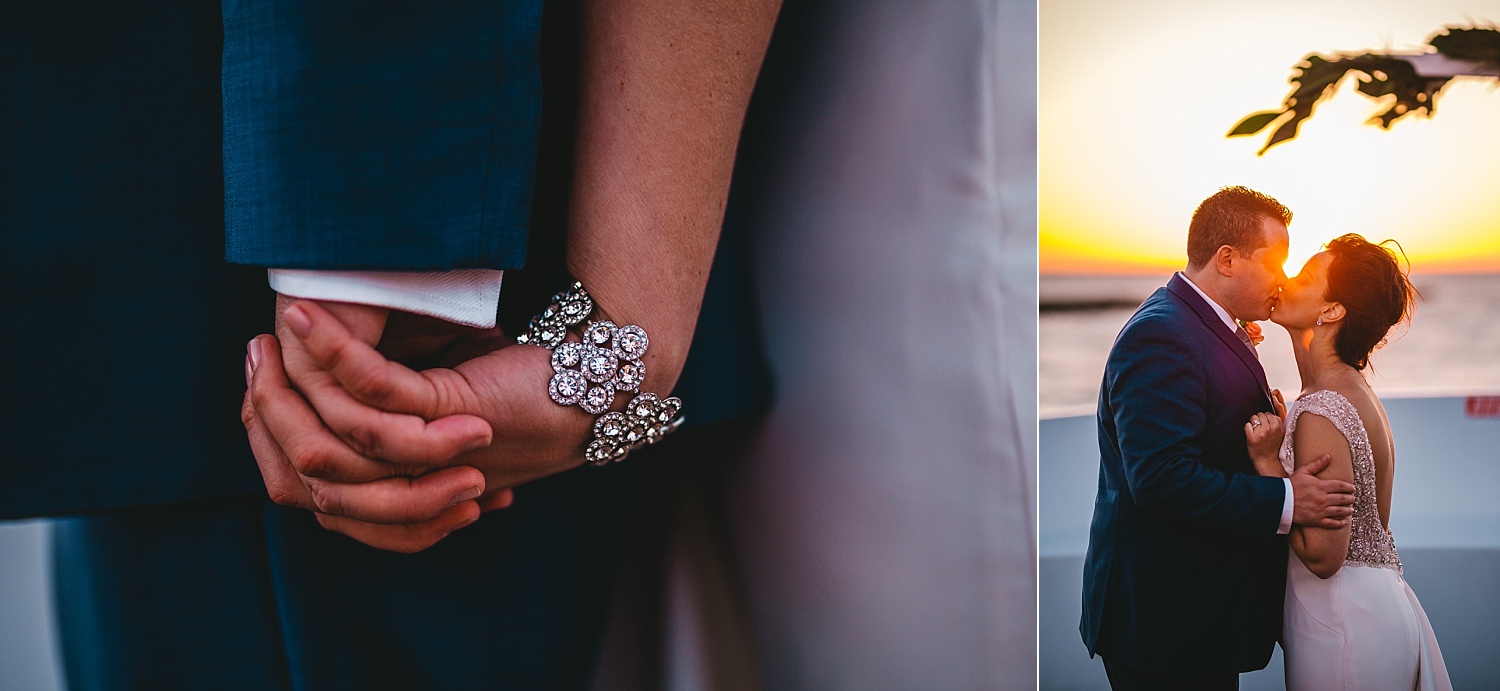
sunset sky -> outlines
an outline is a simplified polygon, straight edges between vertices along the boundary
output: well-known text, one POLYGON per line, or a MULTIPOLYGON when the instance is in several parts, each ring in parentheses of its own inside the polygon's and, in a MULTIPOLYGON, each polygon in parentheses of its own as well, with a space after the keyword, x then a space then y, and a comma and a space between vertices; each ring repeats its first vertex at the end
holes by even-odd
POLYGON ((1294 65, 1309 53, 1417 50, 1442 26, 1500 22, 1500 0, 1474 2, 1389 0, 1315 3, 1280 0, 1251 4, 1208 3, 1185 0, 1121 3, 1092 0, 1040 0, 1040 268, 1043 273, 1157 273, 1183 266, 1186 227, 1195 204, 1224 185, 1242 184, 1274 196, 1292 209, 1290 274, 1327 239, 1355 231, 1374 241, 1394 237, 1405 248, 1415 271, 1500 271, 1500 92, 1494 79, 1455 79, 1439 94, 1436 117, 1406 116, 1386 131, 1364 122, 1383 109, 1355 91, 1352 75, 1303 125, 1298 137, 1256 157, 1270 129, 1251 137, 1226 138, 1224 134, 1251 112, 1280 109, 1294 65))

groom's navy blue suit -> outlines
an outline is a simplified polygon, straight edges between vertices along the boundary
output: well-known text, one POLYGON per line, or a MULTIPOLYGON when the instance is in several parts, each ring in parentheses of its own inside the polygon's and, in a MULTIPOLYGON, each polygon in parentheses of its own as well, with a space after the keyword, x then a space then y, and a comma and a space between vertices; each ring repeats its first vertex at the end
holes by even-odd
MULTIPOLYGON (((256 689, 568 688, 587 683, 619 552, 629 464, 568 472, 518 489, 516 501, 417 556, 380 552, 319 528, 309 513, 269 505, 239 420, 245 343, 270 329, 273 306, 264 268, 435 270, 478 267, 508 270, 501 311, 525 317, 558 285, 576 81, 576 11, 566 3, 548 4, 545 26, 540 1, 459 0, 445 3, 149 0, 129 3, 64 1, 0 6, 0 280, 9 308, 0 335, 6 369, 6 414, 0 417, 0 518, 65 514, 56 531, 58 604, 70 688, 256 689)), ((732 203, 693 349, 678 387, 692 423, 727 420, 765 406, 766 391, 732 203)))
POLYGON ((1280 631, 1287 551, 1285 538, 1276 534, 1283 511, 1285 481, 1255 475, 1242 428, 1254 413, 1273 410, 1265 376, 1257 358, 1180 274, 1144 302, 1118 335, 1107 362, 1097 413, 1101 458, 1099 484, 1085 565, 1081 632, 1090 652, 1132 669, 1181 674, 1236 673, 1265 667, 1280 631))

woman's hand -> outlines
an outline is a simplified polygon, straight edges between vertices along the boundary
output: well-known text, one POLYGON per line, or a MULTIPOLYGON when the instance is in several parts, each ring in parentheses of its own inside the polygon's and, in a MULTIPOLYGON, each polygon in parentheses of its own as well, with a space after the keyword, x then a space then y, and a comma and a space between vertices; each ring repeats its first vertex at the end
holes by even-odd
POLYGON ((1262 476, 1279 477, 1287 477, 1279 455, 1284 436, 1284 418, 1287 411, 1280 390, 1272 390, 1272 400, 1275 412, 1256 413, 1245 425, 1245 431, 1248 451, 1257 472, 1262 476))

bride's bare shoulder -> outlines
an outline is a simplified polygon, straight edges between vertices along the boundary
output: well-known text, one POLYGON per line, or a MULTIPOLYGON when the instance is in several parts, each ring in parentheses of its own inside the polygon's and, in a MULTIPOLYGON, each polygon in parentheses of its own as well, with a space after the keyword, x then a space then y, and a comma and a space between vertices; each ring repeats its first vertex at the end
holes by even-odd
POLYGON ((1325 479, 1339 479, 1353 481, 1353 452, 1349 440, 1334 420, 1318 410, 1299 407, 1297 423, 1292 432, 1292 446, 1294 466, 1300 467, 1312 462, 1326 454, 1331 457, 1331 464, 1317 475, 1325 479))

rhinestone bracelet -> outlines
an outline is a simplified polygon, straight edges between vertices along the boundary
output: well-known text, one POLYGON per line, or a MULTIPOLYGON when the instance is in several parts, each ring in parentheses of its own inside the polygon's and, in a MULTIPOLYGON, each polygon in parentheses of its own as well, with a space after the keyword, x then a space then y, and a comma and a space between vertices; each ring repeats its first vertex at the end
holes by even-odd
POLYGON ((570 330, 588 319, 596 306, 581 282, 574 281, 566 290, 554 295, 547 309, 532 319, 525 333, 517 338, 517 343, 534 345, 552 350, 551 364, 555 373, 548 386, 549 397, 559 405, 577 405, 589 414, 600 415, 593 427, 593 440, 585 450, 586 461, 596 465, 622 460, 633 450, 655 442, 678 427, 683 421, 681 400, 675 397, 660 400, 655 394, 641 393, 631 400, 624 412, 606 412, 613 404, 616 392, 636 393, 647 372, 642 358, 649 346, 649 338, 644 329, 635 325, 618 326, 609 320, 589 321, 581 330, 581 342, 565 341, 570 330))

